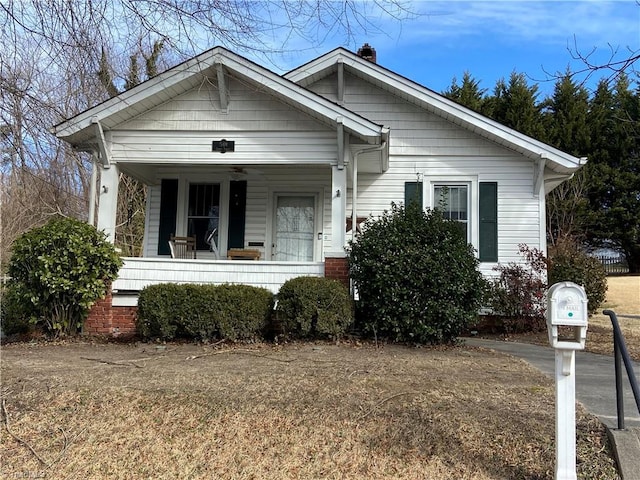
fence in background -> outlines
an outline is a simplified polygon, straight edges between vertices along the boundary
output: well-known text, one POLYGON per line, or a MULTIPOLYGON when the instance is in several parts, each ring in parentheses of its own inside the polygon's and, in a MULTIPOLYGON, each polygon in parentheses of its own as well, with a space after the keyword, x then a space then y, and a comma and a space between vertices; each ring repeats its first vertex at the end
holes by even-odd
POLYGON ((601 262, 604 267, 607 274, 621 274, 628 273, 629 269, 626 260, 621 256, 610 256, 596 255, 595 257, 601 262))

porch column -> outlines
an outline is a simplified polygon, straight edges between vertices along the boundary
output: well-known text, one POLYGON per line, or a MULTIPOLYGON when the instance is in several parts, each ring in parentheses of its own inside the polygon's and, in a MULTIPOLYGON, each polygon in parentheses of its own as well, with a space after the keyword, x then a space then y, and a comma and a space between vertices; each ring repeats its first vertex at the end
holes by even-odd
POLYGON ((100 184, 98 195, 98 210, 97 229, 105 232, 109 241, 115 243, 115 233, 116 221, 117 203, 119 180, 119 170, 116 164, 112 163, 109 167, 101 169, 100 184))
POLYGON ((332 218, 331 245, 331 253, 340 253, 344 254, 344 249, 346 242, 346 236, 345 232, 346 222, 347 177, 347 169, 337 166, 332 166, 331 214, 332 218))

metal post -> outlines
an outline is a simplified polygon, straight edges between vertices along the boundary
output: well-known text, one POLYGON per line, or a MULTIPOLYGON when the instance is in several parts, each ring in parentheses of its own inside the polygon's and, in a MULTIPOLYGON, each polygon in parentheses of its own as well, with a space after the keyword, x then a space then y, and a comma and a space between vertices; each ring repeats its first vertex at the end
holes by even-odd
POLYGON ((615 375, 616 393, 617 415, 617 425, 619 430, 625 430, 624 403, 622 385, 621 353, 615 333, 614 334, 614 359, 615 375))

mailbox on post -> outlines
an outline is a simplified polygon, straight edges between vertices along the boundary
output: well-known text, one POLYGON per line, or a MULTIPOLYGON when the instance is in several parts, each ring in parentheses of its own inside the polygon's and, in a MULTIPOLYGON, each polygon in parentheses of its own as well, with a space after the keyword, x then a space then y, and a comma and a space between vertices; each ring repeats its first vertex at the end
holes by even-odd
POLYGON ((547 304, 547 322, 549 341, 555 352, 556 414, 556 459, 555 480, 577 480, 576 469, 576 437, 575 414, 575 360, 576 350, 583 350, 585 346, 588 318, 588 301, 584 288, 572 282, 561 282, 553 285, 548 291, 547 304))
POLYGON ((549 290, 548 295, 547 322, 549 341, 551 346, 557 349, 576 350, 583 350, 585 346, 588 318, 587 297, 583 287, 571 282, 562 282, 554 284, 549 290), (572 336, 565 336, 563 332, 559 332, 559 327, 572 330, 572 336))

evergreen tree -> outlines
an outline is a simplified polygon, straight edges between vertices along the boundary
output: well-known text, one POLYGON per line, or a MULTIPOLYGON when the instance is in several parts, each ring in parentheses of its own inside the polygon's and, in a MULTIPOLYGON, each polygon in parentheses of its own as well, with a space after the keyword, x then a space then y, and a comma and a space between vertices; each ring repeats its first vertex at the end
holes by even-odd
POLYGON ((587 90, 573 81, 571 73, 567 72, 564 76, 557 81, 554 88, 553 96, 543 103, 545 110, 545 123, 548 141, 558 149, 576 156, 581 156, 586 154, 590 147, 590 133, 587 124, 587 119, 589 111, 589 96, 587 90))
POLYGON ((589 212, 586 216, 588 242, 595 246, 610 246, 620 251, 625 255, 631 273, 640 273, 640 98, 638 90, 632 91, 627 77, 623 75, 617 81, 613 95, 601 82, 592 102, 592 115, 590 119, 591 135, 595 141, 589 164, 587 163, 589 212))
POLYGON ((540 106, 537 102, 538 92, 538 84, 529 86, 525 75, 513 72, 510 77, 508 85, 503 79, 497 81, 493 96, 488 99, 484 113, 499 122, 524 134, 544 141, 545 137, 540 106))
POLYGON ((484 109, 486 89, 480 89, 480 82, 473 78, 469 72, 465 71, 463 75, 462 83, 459 87, 457 83, 457 78, 454 77, 449 88, 441 93, 446 97, 477 112, 482 113, 484 109))
MULTIPOLYGON (((587 123, 589 106, 589 96, 585 88, 575 83, 569 71, 555 83, 553 96, 544 102, 544 122, 548 140, 553 145, 563 151, 579 157, 586 155, 589 150, 590 134, 587 123)), ((547 197, 547 219, 548 239, 551 245, 555 245, 564 239, 571 239, 578 242, 584 241, 584 215, 587 203, 584 197, 586 178, 583 171, 579 171, 574 177, 566 181, 554 189, 547 197)))

